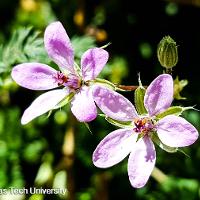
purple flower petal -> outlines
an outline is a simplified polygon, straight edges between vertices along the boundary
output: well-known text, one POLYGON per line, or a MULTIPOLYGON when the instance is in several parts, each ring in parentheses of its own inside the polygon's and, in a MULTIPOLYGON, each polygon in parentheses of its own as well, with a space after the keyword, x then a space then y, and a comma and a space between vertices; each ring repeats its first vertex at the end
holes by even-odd
POLYGON ((101 71, 105 65, 107 61, 109 56, 107 51, 101 48, 93 48, 88 50, 82 55, 81 62, 82 74, 83 78, 85 81, 90 80, 92 80, 96 78, 101 71))
POLYGON ((26 109, 21 119, 21 123, 23 124, 27 124, 28 123, 35 118, 51 110, 63 99, 68 95, 68 91, 62 89, 59 89, 55 90, 49 91, 41 95, 33 101, 31 105, 26 109))
POLYGON ((54 88, 58 87, 58 83, 57 85, 55 78, 57 71, 47 65, 39 63, 24 63, 16 66, 12 69, 11 77, 12 75, 12 77, 17 83, 23 87, 34 90, 45 90, 54 88))
POLYGON ((136 111, 134 107, 130 101, 120 94, 109 89, 108 88, 96 85, 96 86, 93 87, 93 96, 95 101, 98 106, 102 111, 104 113, 109 117, 110 117, 116 120, 123 121, 131 121, 135 118, 138 118, 138 116, 136 111))
POLYGON ((157 114, 167 109, 171 104, 173 100, 173 80, 171 76, 172 75, 165 74, 161 74, 163 75, 160 75, 155 79, 153 81, 149 86, 146 91, 146 93, 144 99, 144 103, 147 110, 150 116, 156 115, 157 114))
POLYGON ((105 137, 99 144, 95 150, 93 154, 93 161, 94 165, 101 168, 105 168, 110 167, 118 163, 124 159, 131 151, 136 143, 136 140, 138 135, 134 134, 133 130, 123 129, 119 129, 112 132, 105 137))
POLYGON ((144 186, 148 180, 155 165, 156 158, 156 154, 154 145, 149 137, 146 136, 138 141, 137 144, 132 151, 129 157, 128 162, 128 174, 131 185, 135 188, 140 188, 144 186))
POLYGON ((60 22, 54 22, 47 26, 47 27, 44 34, 44 44, 47 52, 50 58, 62 69, 66 70, 66 69, 70 72, 74 73, 74 66, 73 68, 74 62, 74 54, 72 46, 69 38, 63 26, 60 22))
POLYGON ((79 121, 84 122, 89 122, 95 119, 97 115, 97 109, 93 99, 91 91, 89 87, 82 87, 80 91, 76 94, 75 95, 71 103, 71 110, 72 112, 79 121))
POLYGON ((194 126, 192 125, 187 121, 184 118, 173 115, 169 115, 165 117, 158 121, 157 128, 157 132, 158 136, 162 143, 171 147, 181 147, 188 146, 192 144, 197 140, 198 136, 198 132, 194 126))

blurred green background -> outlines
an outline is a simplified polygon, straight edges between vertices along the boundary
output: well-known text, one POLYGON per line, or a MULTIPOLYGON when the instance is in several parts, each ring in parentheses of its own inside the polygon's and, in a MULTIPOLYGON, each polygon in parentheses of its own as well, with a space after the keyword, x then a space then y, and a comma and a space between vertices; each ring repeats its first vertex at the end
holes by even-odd
MULTIPOLYGON (((157 169, 143 189, 133 189, 129 182, 127 172, 127 158, 119 164, 109 169, 97 169, 92 163, 92 154, 96 146, 102 138, 115 128, 100 117, 90 123, 90 133, 84 124, 78 123, 71 114, 68 106, 52 112, 51 116, 44 115, 23 126, 19 123, 23 112, 40 93, 20 87, 13 82, 10 75, 12 67, 19 63, 35 61, 45 63, 53 66, 46 53, 43 46, 43 35, 45 28, 50 22, 58 20, 62 22, 73 44, 77 61, 79 61, 82 54, 85 50, 94 46, 102 46, 111 41, 111 45, 106 48, 110 55, 109 61, 100 76, 118 84, 131 85, 138 85, 138 72, 144 85, 148 85, 157 75, 161 74, 163 70, 158 61, 156 53, 157 45, 164 36, 169 35, 177 42, 179 54, 179 62, 173 70, 174 79, 178 76, 180 80, 187 80, 188 83, 179 94, 186 99, 179 98, 174 101, 175 105, 192 106, 200 110, 199 76, 200 58, 200 32, 198 27, 200 18, 200 0, 149 1, 91 0, 8 0, 0 2, 0 188, 28 188, 32 187, 53 188, 67 188, 68 192, 64 195, 49 195, 37 194, 4 196, 0 194, 0 200, 7 199, 15 200, 19 199, 38 200, 50 199, 89 200, 137 199, 146 200, 163 200, 170 199, 193 200, 200 199, 199 171, 200 167, 200 152, 199 141, 190 147, 183 149, 189 157, 181 153, 169 154, 157 148, 157 169)), ((200 115, 198 111, 191 110, 184 113, 184 117, 200 131, 200 115)), ((133 102, 133 92, 122 93, 133 102)), ((180 82, 178 82, 176 89, 180 90, 180 82)))

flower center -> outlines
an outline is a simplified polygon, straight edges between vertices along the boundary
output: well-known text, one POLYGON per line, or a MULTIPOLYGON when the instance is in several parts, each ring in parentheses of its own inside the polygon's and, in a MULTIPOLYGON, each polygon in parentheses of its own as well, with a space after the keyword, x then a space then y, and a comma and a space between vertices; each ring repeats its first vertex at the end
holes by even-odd
POLYGON ((140 134, 149 134, 154 128, 155 127, 151 119, 147 117, 143 117, 145 118, 138 118, 133 120, 135 121, 133 121, 135 126, 134 131, 140 134))
POLYGON ((82 83, 82 82, 78 76, 71 74, 70 74, 67 76, 61 72, 60 71, 56 74, 55 78, 58 85, 59 86, 64 85, 62 86, 66 86, 72 89, 76 89, 75 90, 80 88, 82 83))
POLYGON ((58 86, 61 86, 62 85, 68 81, 68 77, 63 74, 62 72, 58 71, 56 75, 56 80, 58 84, 58 86))

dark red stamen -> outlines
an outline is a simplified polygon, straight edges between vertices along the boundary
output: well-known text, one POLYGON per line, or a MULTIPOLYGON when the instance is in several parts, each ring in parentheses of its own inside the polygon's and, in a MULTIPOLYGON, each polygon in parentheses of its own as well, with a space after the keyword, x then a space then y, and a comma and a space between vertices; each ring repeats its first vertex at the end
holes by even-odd
POLYGON ((134 131, 138 133, 145 133, 145 134, 149 132, 153 129, 153 125, 150 119, 146 118, 142 118, 140 119, 134 119, 134 122, 135 126, 134 131))
POLYGON ((66 76, 61 72, 57 72, 57 77, 56 78, 58 82, 59 87, 61 85, 62 85, 68 81, 68 77, 66 76))

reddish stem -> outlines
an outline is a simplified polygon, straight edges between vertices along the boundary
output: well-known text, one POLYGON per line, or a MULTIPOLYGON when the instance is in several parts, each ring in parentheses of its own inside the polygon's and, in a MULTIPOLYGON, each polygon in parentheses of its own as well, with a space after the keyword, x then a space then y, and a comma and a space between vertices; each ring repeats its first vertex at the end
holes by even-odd
MULTIPOLYGON (((139 87, 140 86, 132 86, 120 85, 116 85, 117 87, 123 90, 129 91, 133 91, 139 87)), ((142 86, 145 88, 147 88, 147 86, 142 86)))

